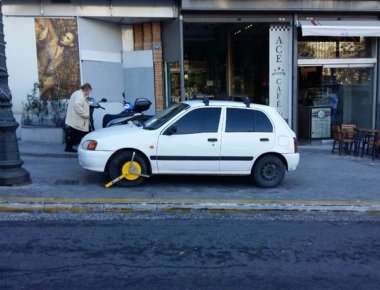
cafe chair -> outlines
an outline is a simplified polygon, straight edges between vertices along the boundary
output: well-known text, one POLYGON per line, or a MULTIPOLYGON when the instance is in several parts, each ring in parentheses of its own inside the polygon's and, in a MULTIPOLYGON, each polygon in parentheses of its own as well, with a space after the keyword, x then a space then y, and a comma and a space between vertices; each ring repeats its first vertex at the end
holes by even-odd
POLYGON ((380 150, 380 133, 375 133, 372 146, 372 160, 373 160, 379 156, 380 150))
POLYGON ((362 144, 362 148, 361 157, 365 156, 363 155, 365 154, 369 155, 370 153, 372 156, 373 150, 373 148, 375 141, 376 134, 371 132, 366 132, 362 144))
POLYGON ((352 124, 342 124, 341 127, 341 132, 342 138, 341 143, 342 141, 342 146, 346 154, 351 154, 351 153, 353 149, 355 140, 356 132, 356 125, 352 124))
POLYGON ((367 135, 365 132, 358 130, 357 129, 354 137, 353 152, 354 157, 355 156, 359 156, 363 157, 364 148, 366 140, 367 135))
POLYGON ((339 125, 333 125, 332 128, 333 144, 332 149, 332 153, 335 153, 336 145, 338 145, 338 151, 339 155, 341 155, 342 149, 342 144, 343 146, 342 139, 342 133, 341 129, 339 125))

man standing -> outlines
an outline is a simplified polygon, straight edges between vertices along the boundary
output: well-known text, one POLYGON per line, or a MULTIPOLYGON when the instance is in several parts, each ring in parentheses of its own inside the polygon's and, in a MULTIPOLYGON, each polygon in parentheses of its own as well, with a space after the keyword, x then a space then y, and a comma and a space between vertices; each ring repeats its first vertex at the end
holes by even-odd
POLYGON ((83 84, 79 90, 75 91, 71 96, 69 102, 65 122, 67 126, 66 135, 66 145, 65 152, 76 152, 77 150, 73 148, 74 145, 78 145, 83 137, 89 132, 89 124, 90 112, 88 99, 91 93, 92 89, 91 85, 88 83, 83 84))

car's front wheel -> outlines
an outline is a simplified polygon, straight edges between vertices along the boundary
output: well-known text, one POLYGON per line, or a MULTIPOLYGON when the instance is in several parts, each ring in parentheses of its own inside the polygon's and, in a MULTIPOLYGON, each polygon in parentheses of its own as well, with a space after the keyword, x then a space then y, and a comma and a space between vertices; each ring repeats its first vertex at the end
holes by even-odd
POLYGON ((142 184, 146 178, 145 177, 148 173, 148 166, 146 161, 144 157, 140 154, 136 152, 133 157, 133 151, 125 151, 118 153, 112 157, 108 166, 108 175, 111 181, 115 179, 122 175, 123 177, 117 184, 118 186, 127 187, 136 186, 142 184))
POLYGON ((256 163, 252 171, 252 177, 255 183, 260 187, 269 188, 278 186, 283 180, 285 175, 286 169, 284 162, 278 157, 274 155, 267 155, 260 158, 256 163))

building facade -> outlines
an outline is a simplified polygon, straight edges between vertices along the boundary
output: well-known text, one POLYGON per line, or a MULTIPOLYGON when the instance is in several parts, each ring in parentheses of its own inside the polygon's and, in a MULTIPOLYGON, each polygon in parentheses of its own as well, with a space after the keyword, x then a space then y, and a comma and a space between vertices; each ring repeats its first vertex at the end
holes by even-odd
POLYGON ((4 1, 5 29, 9 72, 15 112, 21 116, 26 128, 32 97, 27 98, 35 83, 39 83, 38 96, 52 107, 60 107, 52 99, 64 100, 78 84, 88 81, 94 85, 94 96, 100 98, 105 97, 112 101, 120 101, 123 93, 130 102, 137 97, 149 97, 157 111, 183 99, 208 97, 217 99, 248 98, 253 102, 274 106, 295 130, 301 139, 323 139, 331 137, 332 124, 353 123, 360 127, 371 128, 380 126, 379 86, 380 38, 380 1, 300 0, 285 0, 281 1, 263 0, 222 1, 218 0, 147 1, 89 1, 73 1, 4 1), (46 41, 46 31, 55 31, 55 37, 49 34, 46 41))
POLYGON ((164 108, 164 80, 162 34, 162 27, 164 21, 178 18, 178 5, 172 0, 157 1, 153 0, 115 1, 10 1, 3 1, 3 7, 7 62, 10 77, 9 82, 13 97, 13 111, 21 125, 19 132, 21 138, 27 140, 42 140, 50 142, 62 142, 62 129, 67 101, 73 91, 77 90, 82 83, 89 82, 93 87, 93 97, 97 100, 104 98, 108 99, 110 112, 119 113, 123 96, 132 103, 137 97, 148 97, 152 102, 151 114, 164 108), (120 105, 111 107, 116 103, 120 105))
POLYGON ((180 18, 182 25, 183 58, 179 66, 183 72, 181 80, 185 96, 196 94, 209 94, 221 97, 248 97, 254 102, 275 106, 298 134, 301 139, 320 139, 331 137, 331 128, 332 124, 353 123, 360 127, 370 128, 379 126, 379 79, 378 75, 379 63, 380 1, 298 1, 294 0, 274 1, 253 1, 182 0, 180 18))

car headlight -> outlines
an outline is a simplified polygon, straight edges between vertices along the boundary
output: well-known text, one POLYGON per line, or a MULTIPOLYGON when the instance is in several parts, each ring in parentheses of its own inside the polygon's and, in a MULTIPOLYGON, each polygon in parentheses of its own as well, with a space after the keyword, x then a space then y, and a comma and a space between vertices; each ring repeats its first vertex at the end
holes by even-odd
POLYGON ((93 140, 87 140, 83 142, 82 147, 82 148, 86 150, 90 150, 92 151, 96 150, 97 145, 97 141, 93 140))

